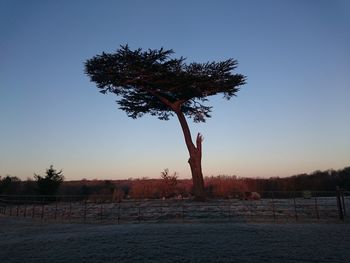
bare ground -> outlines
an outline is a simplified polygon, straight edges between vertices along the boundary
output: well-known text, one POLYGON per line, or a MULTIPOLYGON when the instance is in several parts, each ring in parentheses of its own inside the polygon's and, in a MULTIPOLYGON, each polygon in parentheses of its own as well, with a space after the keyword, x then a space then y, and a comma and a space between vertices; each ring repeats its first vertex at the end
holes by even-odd
POLYGON ((182 224, 138 224, 116 225, 97 225, 41 223, 5 217, 0 217, 0 262, 4 263, 11 262, 79 262, 222 262, 348 262, 350 257, 350 224, 229 224, 215 224, 211 223, 203 224, 194 223, 182 224))

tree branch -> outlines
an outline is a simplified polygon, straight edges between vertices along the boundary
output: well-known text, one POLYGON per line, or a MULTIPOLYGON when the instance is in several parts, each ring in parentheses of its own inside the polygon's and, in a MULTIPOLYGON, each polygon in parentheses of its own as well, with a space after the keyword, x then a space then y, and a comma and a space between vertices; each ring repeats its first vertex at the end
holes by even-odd
POLYGON ((147 88, 143 86, 142 85, 142 89, 143 89, 156 97, 163 103, 176 113, 181 110, 181 105, 187 100, 178 100, 174 102, 170 102, 169 100, 164 97, 160 95, 155 91, 147 88))

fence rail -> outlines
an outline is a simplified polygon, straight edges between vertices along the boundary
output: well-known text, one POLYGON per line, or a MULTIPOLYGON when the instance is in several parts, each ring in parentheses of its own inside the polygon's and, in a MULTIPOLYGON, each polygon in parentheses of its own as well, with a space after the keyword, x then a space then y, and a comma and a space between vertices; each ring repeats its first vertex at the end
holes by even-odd
POLYGON ((51 196, 0 195, 0 214, 8 216, 27 218, 44 221, 70 222, 79 223, 113 223, 158 222, 312 222, 347 221, 347 212, 350 208, 350 192, 338 191, 331 192, 268 192, 260 193, 262 197, 258 200, 227 199, 223 200, 209 200, 205 202, 197 202, 187 199, 147 200, 124 200, 120 202, 113 200, 112 196, 51 196))

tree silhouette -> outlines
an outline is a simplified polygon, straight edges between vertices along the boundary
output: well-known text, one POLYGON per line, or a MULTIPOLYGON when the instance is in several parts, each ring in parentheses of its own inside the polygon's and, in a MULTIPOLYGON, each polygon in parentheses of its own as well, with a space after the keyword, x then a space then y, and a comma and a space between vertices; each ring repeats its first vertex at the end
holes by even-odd
POLYGON ((46 175, 45 177, 39 176, 41 175, 34 174, 34 177, 36 181, 37 185, 37 190, 39 194, 44 195, 52 195, 56 193, 60 185, 63 181, 64 177, 61 169, 58 173, 53 167, 53 165, 50 165, 50 169, 46 169, 46 175))
POLYGON ((0 175, 0 194, 15 194, 20 190, 20 186, 21 180, 17 177, 8 175, 3 178, 2 179, 0 175))
POLYGON ((205 105, 207 97, 223 93, 224 98, 229 99, 236 94, 239 86, 245 84, 245 76, 233 73, 238 61, 231 59, 220 62, 194 63, 186 64, 184 57, 176 58, 169 57, 175 52, 171 50, 158 49, 144 51, 140 48, 132 51, 127 45, 123 45, 114 53, 97 55, 85 62, 85 72, 97 86, 103 94, 108 92, 115 94, 118 98, 117 102, 122 110, 126 112, 129 117, 138 118, 146 114, 150 114, 162 120, 167 120, 176 114, 181 126, 190 157, 188 161, 191 169, 193 184, 193 193, 197 199, 204 199, 204 185, 201 165, 203 137, 199 132, 194 143, 192 140, 190 130, 185 116, 192 118, 194 122, 205 122, 206 118, 209 118, 212 107, 205 105))

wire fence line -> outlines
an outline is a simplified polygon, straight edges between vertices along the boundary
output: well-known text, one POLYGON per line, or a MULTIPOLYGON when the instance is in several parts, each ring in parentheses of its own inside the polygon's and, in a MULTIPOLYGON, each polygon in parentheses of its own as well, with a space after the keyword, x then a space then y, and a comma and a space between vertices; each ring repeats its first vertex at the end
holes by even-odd
POLYGON ((347 212, 350 208, 350 192, 338 190, 331 192, 263 192, 260 199, 215 199, 204 202, 196 202, 189 199, 144 200, 114 200, 111 195, 80 196, 74 195, 41 196, 37 195, 0 195, 0 214, 7 216, 27 218, 44 221, 80 223, 111 223, 115 224, 128 223, 155 222, 246 222, 312 222, 348 221, 347 212))

